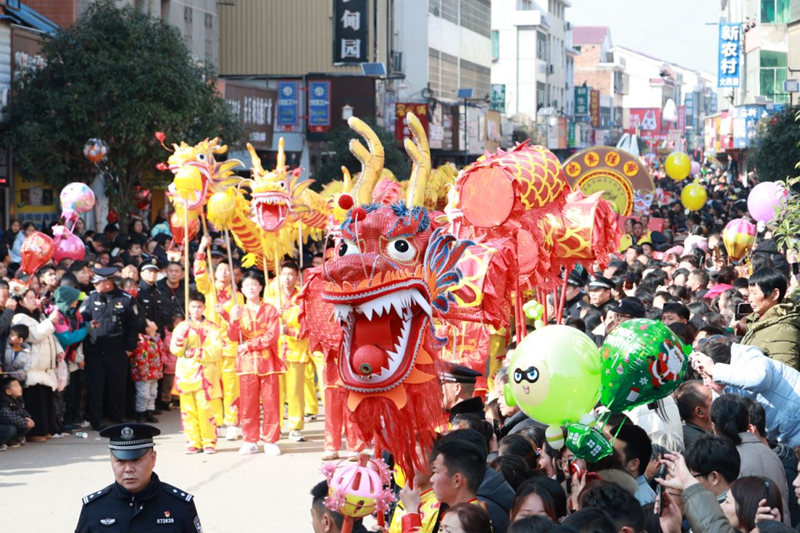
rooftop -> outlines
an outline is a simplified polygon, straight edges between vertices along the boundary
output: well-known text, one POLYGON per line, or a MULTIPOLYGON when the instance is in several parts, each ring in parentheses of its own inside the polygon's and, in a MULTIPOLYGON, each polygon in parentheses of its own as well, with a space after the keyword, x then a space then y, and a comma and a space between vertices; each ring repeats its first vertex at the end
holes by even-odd
POLYGON ((602 44, 609 32, 609 28, 604 26, 574 26, 572 29, 572 41, 573 45, 598 44, 602 44))

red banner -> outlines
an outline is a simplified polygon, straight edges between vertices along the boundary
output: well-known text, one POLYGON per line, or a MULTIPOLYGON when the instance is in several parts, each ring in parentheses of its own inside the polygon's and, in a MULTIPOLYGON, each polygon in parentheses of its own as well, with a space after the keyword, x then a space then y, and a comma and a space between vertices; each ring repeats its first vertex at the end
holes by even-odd
POLYGON ((591 122, 592 126, 596 128, 600 126, 600 94, 599 90, 592 89, 590 93, 590 102, 589 102, 591 122))
POLYGON ((395 139, 402 144, 405 138, 410 138, 411 134, 407 125, 406 117, 408 112, 414 113, 420 121, 426 134, 429 135, 428 109, 428 105, 423 103, 396 103, 395 139))

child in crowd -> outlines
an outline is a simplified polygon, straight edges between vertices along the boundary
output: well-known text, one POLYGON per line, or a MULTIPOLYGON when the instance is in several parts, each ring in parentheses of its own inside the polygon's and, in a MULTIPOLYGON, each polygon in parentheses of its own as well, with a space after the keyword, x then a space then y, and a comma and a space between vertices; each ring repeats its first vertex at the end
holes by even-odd
POLYGON ((180 396, 181 415, 187 454, 194 454, 202 452, 209 454, 215 453, 217 441, 217 429, 213 401, 222 397, 220 365, 222 343, 217 328, 204 318, 205 306, 205 296, 195 291, 189 298, 188 319, 176 326, 171 339, 170 349, 177 358, 175 372, 174 389, 180 396))
POLYGON ((5 376, 0 384, 0 428, 0 451, 4 451, 11 447, 17 447, 24 443, 25 436, 35 424, 29 413, 25 410, 22 395, 22 386, 17 378, 10 376, 5 376))
POLYGON ((159 422, 153 415, 158 387, 158 380, 163 376, 161 355, 163 351, 163 345, 157 334, 157 325, 147 318, 146 322, 145 333, 140 333, 136 350, 130 358, 131 375, 136 387, 136 414, 137 422, 145 421, 149 423, 159 422))
POLYGON ((10 327, 6 350, 2 362, 2 367, 6 375, 13 377, 21 383, 25 382, 27 372, 31 364, 31 357, 30 346, 26 341, 29 335, 29 331, 28 327, 22 324, 17 324, 10 327))

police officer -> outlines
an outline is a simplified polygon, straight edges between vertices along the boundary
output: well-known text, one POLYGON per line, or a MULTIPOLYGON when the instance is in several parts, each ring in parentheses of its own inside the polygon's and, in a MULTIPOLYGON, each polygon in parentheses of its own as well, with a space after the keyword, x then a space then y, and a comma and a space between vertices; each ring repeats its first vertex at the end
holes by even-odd
POLYGON ((143 262, 139 268, 141 280, 138 287, 138 291, 137 300, 144 315, 143 319, 148 319, 152 321, 157 325, 159 334, 163 340, 165 329, 170 323, 172 319, 170 315, 170 307, 166 298, 156 285, 160 269, 159 260, 153 257, 143 262))
POLYGON ((453 363, 445 363, 441 376, 443 392, 443 408, 448 412, 450 422, 457 414, 472 414, 484 419, 484 407, 483 400, 479 397, 473 396, 476 382, 478 377, 482 376, 482 373, 465 366, 453 363))
POLYGON ((75 533, 101 532, 105 533, 134 532, 139 533, 162 532, 188 532, 201 533, 201 526, 192 495, 182 490, 161 481, 153 471, 156 460, 153 437, 160 434, 160 430, 150 425, 130 423, 111 426, 101 431, 100 436, 110 439, 111 464, 115 479, 114 483, 83 498, 83 505, 75 533))
POLYGON ((109 419, 116 423, 121 422, 125 414, 129 368, 128 356, 136 349, 138 336, 136 311, 132 299, 115 285, 113 278, 117 271, 114 267, 94 268, 93 282, 95 289, 84 302, 80 311, 85 321, 97 326, 89 335, 84 345, 85 367, 88 377, 88 396, 89 418, 94 430, 102 429, 104 394, 108 397, 107 412, 109 419))

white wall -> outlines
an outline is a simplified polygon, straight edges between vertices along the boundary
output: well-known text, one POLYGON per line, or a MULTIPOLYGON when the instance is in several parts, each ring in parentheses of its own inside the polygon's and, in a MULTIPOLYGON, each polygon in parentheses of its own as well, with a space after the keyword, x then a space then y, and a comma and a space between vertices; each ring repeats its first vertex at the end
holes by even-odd
POLYGON ((421 91, 427 87, 429 70, 428 33, 427 17, 433 17, 428 12, 428 0, 403 0, 394 2, 394 43, 395 49, 403 54, 403 71, 405 75, 405 79, 398 83, 398 101, 405 101, 422 100, 421 91))

